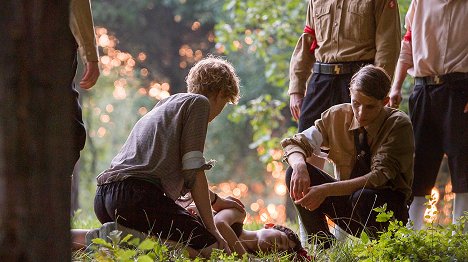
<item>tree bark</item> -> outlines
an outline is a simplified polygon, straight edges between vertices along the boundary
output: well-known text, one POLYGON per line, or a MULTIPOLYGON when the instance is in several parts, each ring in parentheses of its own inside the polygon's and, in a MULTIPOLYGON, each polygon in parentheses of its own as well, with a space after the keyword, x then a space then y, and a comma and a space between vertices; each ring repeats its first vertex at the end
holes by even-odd
POLYGON ((74 41, 69 29, 69 0, 4 0, 0 9, 0 37, 2 44, 0 51, 0 232, 0 261, 67 261, 71 260, 70 247, 70 178, 74 163, 72 152, 73 145, 72 118, 73 99, 70 95, 70 81, 75 73, 70 63, 74 58, 76 51, 72 48, 74 41))

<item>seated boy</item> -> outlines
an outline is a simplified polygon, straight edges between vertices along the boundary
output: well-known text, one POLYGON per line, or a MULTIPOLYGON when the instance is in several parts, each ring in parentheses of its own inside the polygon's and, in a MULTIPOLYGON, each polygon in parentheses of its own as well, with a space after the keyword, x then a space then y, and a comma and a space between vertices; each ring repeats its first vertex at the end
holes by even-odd
POLYGON ((351 104, 342 104, 334 106, 323 113, 313 126, 303 132, 282 141, 286 159, 290 166, 286 175, 286 182, 290 191, 290 195, 296 206, 302 221, 308 234, 321 234, 331 238, 326 221, 327 216, 349 233, 356 234, 367 227, 373 233, 385 227, 385 223, 376 223, 376 212, 372 209, 387 204, 387 210, 393 211, 396 219, 406 222, 408 218, 408 207, 410 200, 413 177, 413 159, 414 147, 412 125, 407 115, 399 110, 386 107, 391 80, 384 70, 371 64, 364 67, 352 77, 350 84, 351 104), (317 167, 306 163, 306 159, 314 154, 327 158, 334 163, 336 180, 317 167), (321 149, 329 150, 328 154, 323 153, 321 149))

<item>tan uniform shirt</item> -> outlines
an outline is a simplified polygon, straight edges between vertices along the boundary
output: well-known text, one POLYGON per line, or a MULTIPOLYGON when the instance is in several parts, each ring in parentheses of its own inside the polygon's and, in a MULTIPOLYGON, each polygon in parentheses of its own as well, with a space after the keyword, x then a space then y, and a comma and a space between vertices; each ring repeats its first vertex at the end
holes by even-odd
POLYGON ((98 52, 96 43, 95 36, 93 21, 91 11, 91 6, 89 0, 71 0, 70 5, 70 28, 78 44, 78 49, 81 57, 84 63, 89 62, 98 62, 98 52))
POLYGON ((455 72, 468 72, 468 36, 466 31, 468 24, 468 1, 464 0, 433 0, 429 1, 413 0, 408 10, 405 21, 405 26, 407 30, 411 31, 411 41, 405 37, 402 42, 400 57, 400 61, 404 63, 413 66, 407 71, 410 75, 418 77, 426 76, 439 75, 455 72))
POLYGON ((292 56, 290 64, 290 81, 288 94, 297 93, 305 94, 306 83, 311 73, 314 62, 333 63, 359 61, 374 61, 374 65, 382 67, 392 76, 397 62, 401 39, 400 21, 397 0, 310 0, 308 5, 306 25, 315 31, 315 37, 304 32, 299 39, 292 56), (310 47, 315 39, 318 45, 314 54, 310 52, 310 47))
MULTIPOLYGON (((388 107, 384 107, 374 122, 364 128, 368 131, 368 139, 372 156, 370 176, 368 186, 372 188, 389 188, 401 192, 406 196, 406 200, 410 199, 413 179, 413 162, 414 146, 412 126, 409 117, 403 112, 388 107)), ((321 148, 329 150, 328 159, 334 163, 335 173, 336 178, 340 180, 349 180, 356 158, 356 151, 354 141, 353 130, 360 127, 355 118, 350 104, 340 104, 332 107, 323 113, 321 119, 316 120, 315 126, 322 136, 321 148)), ((286 157, 295 152, 300 152, 306 157, 311 156, 315 146, 310 144, 302 133, 291 138, 283 139, 282 144, 286 157)))

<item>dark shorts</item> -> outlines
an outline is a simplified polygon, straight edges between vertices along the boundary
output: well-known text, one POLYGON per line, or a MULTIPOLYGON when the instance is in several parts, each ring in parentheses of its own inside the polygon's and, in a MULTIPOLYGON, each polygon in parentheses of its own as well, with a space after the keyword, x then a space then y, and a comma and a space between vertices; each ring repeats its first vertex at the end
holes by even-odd
MULTIPOLYGON (((375 237, 377 232, 386 228, 389 223, 384 223, 376 222, 377 213, 373 209, 387 204, 387 211, 394 211, 394 217, 406 224, 409 215, 408 210, 403 193, 387 189, 366 189, 358 190, 352 194, 347 196, 341 196, 327 197, 321 205, 316 210, 312 211, 307 210, 299 205, 295 206, 301 218, 301 220, 308 234, 322 234, 331 237, 326 220, 326 216, 330 218, 344 230, 353 235, 358 235, 363 229, 371 236, 375 237)), ((307 163, 307 166, 312 186, 334 182, 337 181, 319 169, 307 163)), ((288 168, 286 175, 286 183, 289 190, 292 172, 292 168, 288 168)))
POLYGON ((333 106, 338 104, 350 102, 349 84, 352 76, 352 74, 335 75, 322 74, 314 73, 311 78, 308 84, 307 91, 302 104, 298 127, 298 131, 301 132, 314 125, 315 120, 319 119, 324 111, 333 106))
POLYGON ((187 210, 177 204, 163 193, 157 186, 145 181, 134 179, 126 179, 126 180, 98 186, 94 203, 94 209, 97 217, 101 223, 112 222, 116 222, 126 227, 138 230, 145 233, 150 232, 155 236, 185 244, 197 250, 213 245, 216 241, 215 237, 208 232, 199 217, 191 215, 187 210))
POLYGON ((467 130, 468 126, 468 113, 464 113, 464 108, 468 100, 468 76, 467 79, 460 79, 456 81, 448 81, 441 85, 415 85, 412 93, 409 99, 409 109, 415 137, 415 152, 414 171, 413 194, 416 196, 422 196, 429 195, 435 183, 442 159, 445 153, 448 157, 448 163, 451 176, 453 193, 464 193, 468 192, 468 136, 467 130))

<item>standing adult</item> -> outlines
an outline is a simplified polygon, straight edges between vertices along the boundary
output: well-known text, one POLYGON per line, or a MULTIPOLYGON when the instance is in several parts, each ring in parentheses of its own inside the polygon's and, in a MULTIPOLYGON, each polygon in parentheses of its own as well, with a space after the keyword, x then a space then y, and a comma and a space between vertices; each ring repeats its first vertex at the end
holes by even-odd
MULTIPOLYGON (((79 84, 81 88, 88 89, 94 86, 99 76, 98 57, 97 45, 96 44, 94 27, 91 10, 91 6, 89 0, 72 0, 70 3, 70 29, 76 41, 71 47, 74 50, 78 50, 84 65, 84 73, 79 84)), ((75 87, 74 78, 70 79, 70 95, 75 97, 75 104, 73 112, 74 119, 73 123, 75 131, 75 145, 73 149, 74 153, 74 165, 79 158, 80 152, 83 148, 86 140, 86 132, 82 118, 82 110, 79 101, 79 94, 75 87)), ((75 73, 77 69, 77 57, 76 55, 70 63, 71 71, 72 69, 75 73)), ((73 166, 71 166, 70 174, 73 170, 73 166)))
POLYGON ((313 126, 300 133, 282 141, 286 159, 290 165, 286 173, 286 181, 293 200, 308 234, 331 236, 326 221, 327 216, 349 233, 357 234, 366 227, 373 237, 377 230, 385 228, 387 224, 376 222, 376 213, 373 208, 387 204, 387 210, 392 210, 396 219, 405 222, 408 218, 408 205, 410 200, 413 175, 413 159, 414 147, 411 123, 407 115, 398 110, 385 106, 389 99, 388 95, 391 85, 391 79, 382 68, 367 65, 355 74, 350 82, 351 103, 336 105, 325 111, 313 126), (316 166, 306 163, 306 159, 312 155, 324 156, 334 163, 336 180, 316 166), (330 150, 325 156, 321 149, 330 150))
POLYGON ((414 227, 418 229, 422 228, 426 200, 424 196, 431 194, 431 190, 434 186, 443 156, 447 154, 452 183, 452 190, 455 194, 453 217, 454 223, 468 208, 468 137, 466 133, 468 122, 468 38, 465 34, 465 28, 468 23, 468 2, 449 0, 421 1, 413 0, 408 10, 405 21, 407 31, 402 41, 401 51, 391 92, 389 105, 397 108, 402 100, 401 89, 403 81, 408 73, 415 78, 414 88, 409 99, 409 111, 414 130, 416 151, 415 152, 414 181, 413 186, 414 200, 410 209, 410 217, 414 222, 414 227))
MULTIPOLYGON (((350 101, 349 85, 352 75, 360 69, 364 64, 372 64, 384 68, 390 76, 392 76, 398 57, 400 46, 400 22, 397 0, 310 0, 308 5, 305 29, 296 46, 290 62, 290 81, 288 93, 290 97, 290 109, 293 117, 299 121, 299 133, 313 125, 323 111, 334 105, 350 101)), ((324 162, 316 158, 313 163, 323 167, 324 162)))

